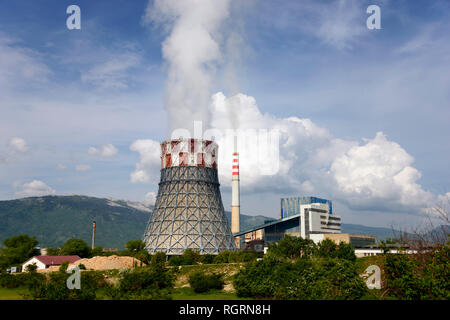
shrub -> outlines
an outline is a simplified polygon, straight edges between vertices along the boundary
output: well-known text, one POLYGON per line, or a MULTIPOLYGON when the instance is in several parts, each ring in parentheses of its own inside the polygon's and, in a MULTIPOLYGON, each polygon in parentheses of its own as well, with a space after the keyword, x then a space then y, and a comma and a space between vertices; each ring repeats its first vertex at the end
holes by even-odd
POLYGON ((213 289, 222 289, 224 284, 223 275, 218 273, 206 274, 200 271, 197 271, 192 273, 189 277, 189 283, 190 285, 196 293, 201 293, 206 292, 213 289))
POLYGON ((20 287, 27 286, 36 282, 43 281, 45 280, 45 275, 34 272, 30 272, 32 273, 24 273, 12 274, 4 273, 0 274, 0 287, 9 288, 16 288, 20 287))
POLYGON ((218 255, 214 258, 213 262, 216 264, 225 263, 229 263, 229 258, 231 253, 232 255, 232 251, 228 250, 226 250, 218 253, 218 255))
POLYGON ((37 270, 37 266, 34 262, 33 264, 28 264, 25 270, 27 272, 35 272, 37 270))
POLYGON ((450 299, 450 283, 448 280, 450 277, 450 263, 449 257, 450 249, 448 245, 421 255, 416 254, 412 255, 404 254, 386 254, 385 270, 387 287, 391 295, 399 299, 418 300, 433 299, 446 300, 450 299))
POLYGON ((263 260, 249 263, 235 275, 233 282, 235 288, 238 296, 243 297, 269 298, 282 299, 359 299, 367 292, 367 288, 362 280, 359 276, 353 263, 349 261, 341 259, 299 259, 293 262, 272 256, 267 256, 263 260))
MULTIPOLYGON (((29 293, 25 297, 30 299, 43 300, 91 300, 96 299, 96 293, 97 289, 104 287, 107 285, 104 277, 102 273, 97 271, 89 271, 81 273, 81 285, 80 289, 73 289, 71 290, 67 288, 67 280, 70 275, 61 269, 59 272, 53 272, 49 274, 48 279, 43 278, 39 279, 35 277, 34 281, 29 281, 28 284, 29 293)), ((44 276, 40 274, 36 274, 34 275, 44 276)))
POLYGON ((216 255, 209 254, 205 254, 201 256, 200 261, 203 264, 212 264, 214 260, 215 256, 216 255))
POLYGON ((175 280, 175 275, 173 271, 165 268, 161 263, 156 263, 146 267, 127 270, 120 275, 118 287, 108 289, 107 294, 114 299, 168 299, 175 280))

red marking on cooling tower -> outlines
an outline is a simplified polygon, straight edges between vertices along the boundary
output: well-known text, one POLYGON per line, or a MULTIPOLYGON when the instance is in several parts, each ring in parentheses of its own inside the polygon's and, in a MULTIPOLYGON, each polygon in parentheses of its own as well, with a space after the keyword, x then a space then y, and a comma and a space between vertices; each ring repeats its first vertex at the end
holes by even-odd
POLYGON ((218 145, 214 142, 209 140, 191 139, 193 138, 186 139, 180 138, 182 139, 168 140, 161 143, 161 169, 176 166, 195 166, 215 168, 216 169, 218 165, 218 145))
POLYGON ((179 153, 180 161, 179 165, 182 166, 188 166, 188 153, 186 152, 181 152, 179 153))

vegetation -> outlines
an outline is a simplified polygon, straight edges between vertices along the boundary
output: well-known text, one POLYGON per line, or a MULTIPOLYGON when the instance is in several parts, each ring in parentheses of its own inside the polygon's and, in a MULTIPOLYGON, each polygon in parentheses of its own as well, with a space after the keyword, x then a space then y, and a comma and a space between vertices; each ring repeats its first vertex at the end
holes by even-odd
POLYGON ((5 248, 0 250, 0 271, 5 270, 10 267, 15 266, 20 267, 22 263, 38 253, 36 247, 38 243, 36 239, 24 234, 5 239, 3 242, 5 248))
POLYGON ((194 292, 199 293, 207 292, 214 289, 219 289, 219 290, 223 289, 224 283, 223 279, 224 275, 219 273, 206 274, 200 271, 196 271, 189 276, 189 283, 194 292))
POLYGON ((152 264, 146 267, 131 269, 121 273, 118 285, 110 287, 106 294, 108 296, 113 299, 121 299, 146 300, 150 299, 155 300, 170 299, 170 295, 173 289, 174 283, 176 277, 175 270, 166 268, 163 264, 158 263, 152 264))
POLYGON ((316 245, 310 240, 297 237, 286 236, 277 243, 270 245, 267 255, 262 260, 248 263, 235 277, 233 283, 239 297, 250 297, 284 299, 361 299, 367 292, 367 288, 357 271, 355 263, 356 257, 351 246, 342 242, 338 245, 331 241, 325 240, 316 245))
POLYGON ((449 242, 446 246, 442 246, 432 251, 421 254, 410 255, 406 254, 386 254, 386 263, 385 268, 387 289, 392 296, 399 299, 416 300, 435 299, 442 300, 446 300, 450 299, 450 254, 449 242))
POLYGON ((86 242, 81 239, 72 238, 67 240, 61 248, 60 251, 60 255, 76 255, 80 257, 81 258, 86 258, 90 256, 90 249, 86 242))

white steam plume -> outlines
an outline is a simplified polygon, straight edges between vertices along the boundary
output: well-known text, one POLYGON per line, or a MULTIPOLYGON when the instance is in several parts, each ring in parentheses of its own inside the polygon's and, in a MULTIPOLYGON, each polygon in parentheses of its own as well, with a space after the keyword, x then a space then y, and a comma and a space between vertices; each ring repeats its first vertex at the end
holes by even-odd
POLYGON ((218 33, 220 26, 229 15, 229 0, 156 0, 147 6, 144 22, 162 25, 170 33, 162 44, 162 54, 168 65, 168 77, 166 87, 165 105, 169 116, 169 128, 170 132, 178 128, 185 128, 193 132, 193 121, 203 121, 204 125, 209 123, 208 107, 212 91, 212 85, 216 69, 216 64, 222 61, 218 33))

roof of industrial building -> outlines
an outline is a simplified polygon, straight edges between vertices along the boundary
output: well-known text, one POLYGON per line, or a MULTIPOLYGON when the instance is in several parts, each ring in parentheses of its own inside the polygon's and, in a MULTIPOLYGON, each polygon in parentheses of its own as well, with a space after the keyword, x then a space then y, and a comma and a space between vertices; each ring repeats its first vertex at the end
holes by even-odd
POLYGON ((265 228, 265 227, 276 224, 296 218, 300 218, 300 214, 295 214, 297 215, 294 215, 280 219, 271 221, 260 225, 258 225, 244 231, 242 231, 233 234, 234 237, 239 236, 241 236, 254 231, 265 228))

